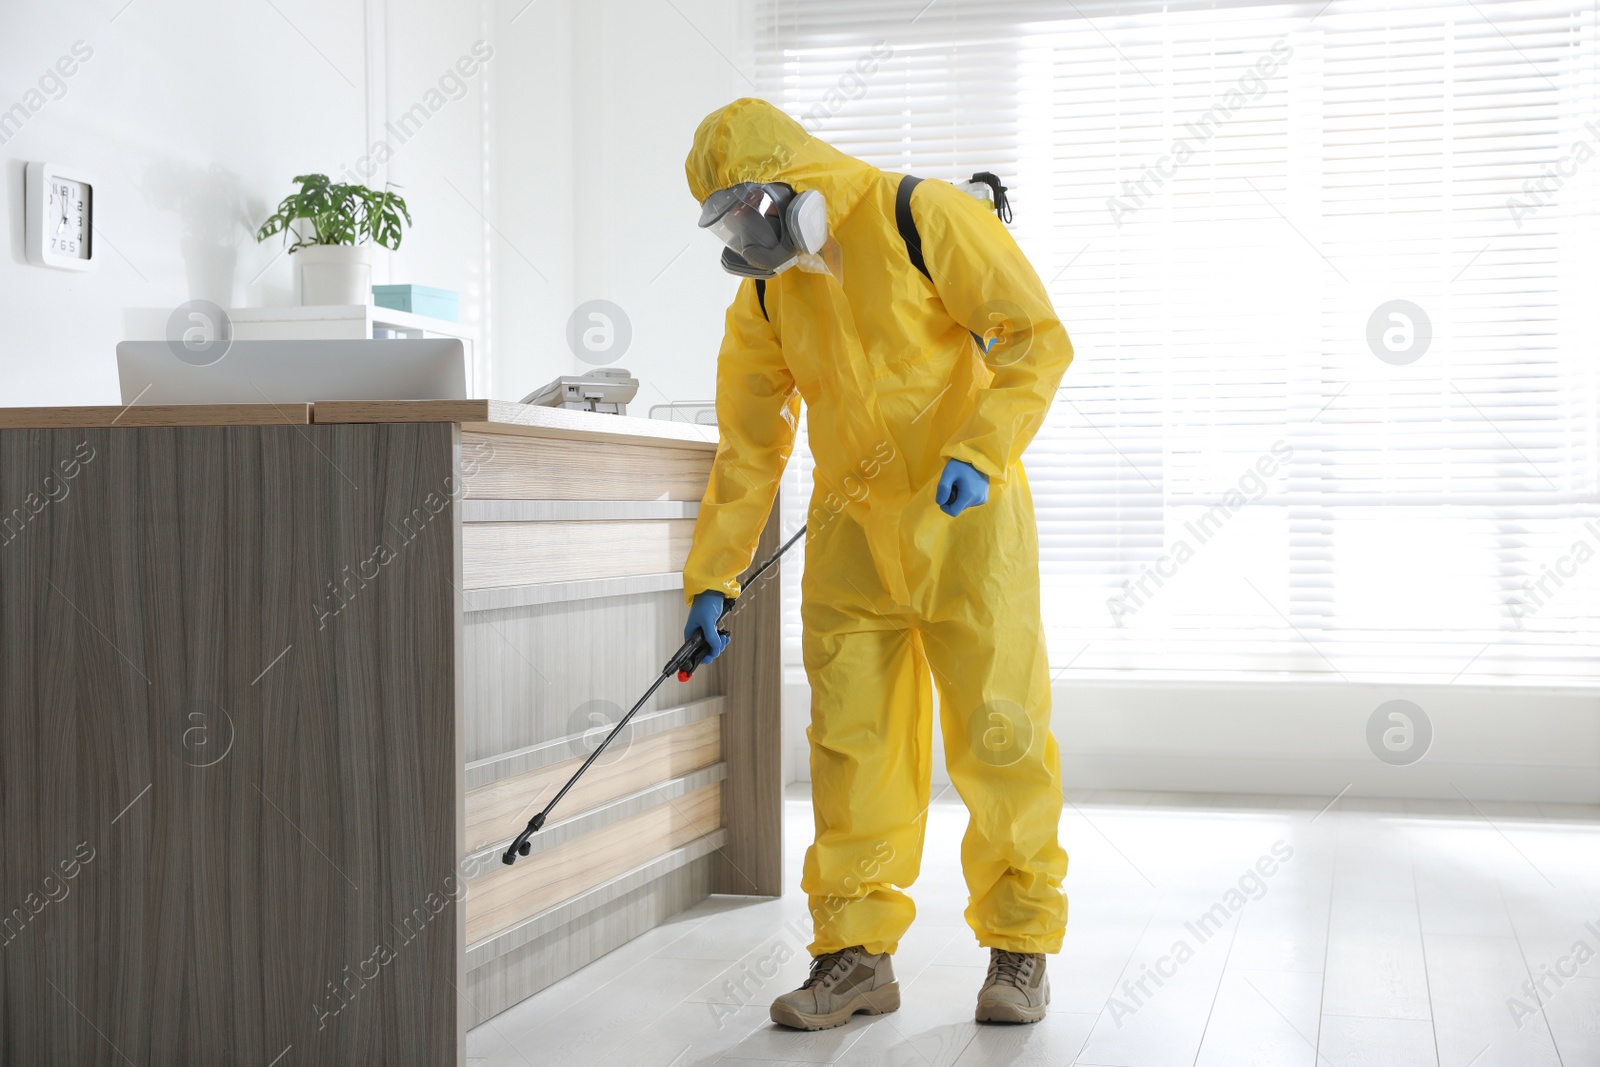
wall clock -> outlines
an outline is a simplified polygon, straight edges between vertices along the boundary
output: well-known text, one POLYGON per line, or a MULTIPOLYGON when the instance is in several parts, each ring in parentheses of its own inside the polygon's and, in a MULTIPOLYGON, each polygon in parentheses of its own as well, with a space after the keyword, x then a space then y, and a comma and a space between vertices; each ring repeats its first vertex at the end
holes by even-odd
POLYGON ((28 260, 37 265, 70 270, 88 270, 94 266, 93 211, 93 187, 86 175, 74 168, 48 163, 28 163, 25 174, 25 242, 28 260))

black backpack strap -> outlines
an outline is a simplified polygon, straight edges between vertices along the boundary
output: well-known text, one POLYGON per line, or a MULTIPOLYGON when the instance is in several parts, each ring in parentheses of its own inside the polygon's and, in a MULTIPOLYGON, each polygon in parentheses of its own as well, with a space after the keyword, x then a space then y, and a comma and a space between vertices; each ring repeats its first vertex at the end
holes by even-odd
POLYGON ((765 303, 766 287, 766 280, 761 278, 755 279, 755 289, 758 300, 763 316, 770 322, 770 317, 767 311, 765 303))
POLYGON ((909 175, 902 176, 897 190, 895 212, 897 228, 906 246, 911 263, 931 282, 931 275, 928 270, 922 251, 922 246, 910 205, 912 192, 923 179, 909 175))
MULTIPOLYGON (((907 175, 902 177, 897 190, 895 211, 897 228, 905 244, 911 262, 931 283, 932 279, 923 255, 921 241, 910 206, 912 190, 924 179, 907 175)), ((986 353, 984 342, 978 334, 969 330, 980 351, 986 353)))

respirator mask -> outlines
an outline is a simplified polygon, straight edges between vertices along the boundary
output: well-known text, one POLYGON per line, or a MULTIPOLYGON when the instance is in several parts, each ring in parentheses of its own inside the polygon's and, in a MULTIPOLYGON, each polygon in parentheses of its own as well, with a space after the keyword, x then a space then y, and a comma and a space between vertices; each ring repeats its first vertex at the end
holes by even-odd
POLYGON ((819 273, 829 273, 829 267, 822 255, 826 245, 836 250, 838 245, 828 239, 826 204, 821 193, 813 190, 797 193, 787 184, 745 182, 714 192, 704 201, 698 227, 712 231, 726 246, 720 261, 727 273, 746 278, 769 279, 792 266, 819 273))

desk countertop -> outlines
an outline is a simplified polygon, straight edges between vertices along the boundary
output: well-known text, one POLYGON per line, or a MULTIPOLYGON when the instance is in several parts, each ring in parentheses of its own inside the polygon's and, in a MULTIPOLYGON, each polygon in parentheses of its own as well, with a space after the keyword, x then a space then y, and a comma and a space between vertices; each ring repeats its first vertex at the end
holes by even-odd
POLYGON ((716 428, 634 417, 527 405, 494 399, 421 401, 331 401, 285 404, 160 405, 0 408, 0 429, 193 427, 198 426, 253 426, 414 422, 455 422, 470 431, 644 444, 691 449, 715 449, 717 442, 716 428))

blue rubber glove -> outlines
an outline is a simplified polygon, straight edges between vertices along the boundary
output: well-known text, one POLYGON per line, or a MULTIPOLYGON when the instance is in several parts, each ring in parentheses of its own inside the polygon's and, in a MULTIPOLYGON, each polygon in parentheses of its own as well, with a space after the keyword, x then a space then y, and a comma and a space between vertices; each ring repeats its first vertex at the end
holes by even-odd
POLYGON ((966 462, 952 458, 948 460, 938 484, 936 499, 941 509, 948 515, 955 517, 968 508, 984 505, 988 499, 989 480, 987 476, 966 462))
POLYGON ((717 632, 717 624, 722 612, 725 599, 725 595, 711 589, 694 595, 684 633, 685 640, 692 640, 697 631, 703 634, 711 650, 705 662, 716 659, 726 647, 730 640, 717 632))

